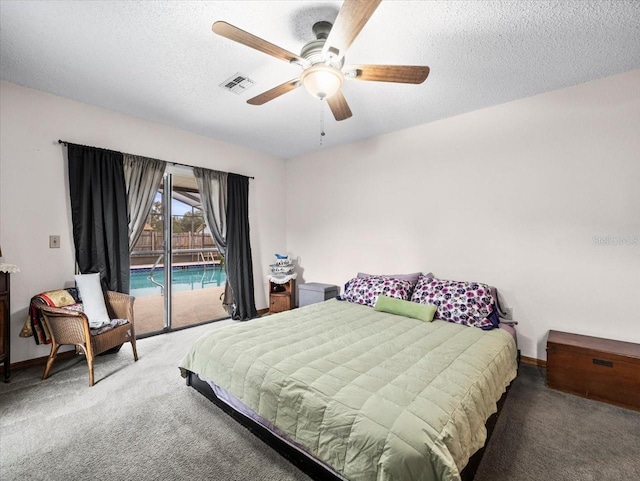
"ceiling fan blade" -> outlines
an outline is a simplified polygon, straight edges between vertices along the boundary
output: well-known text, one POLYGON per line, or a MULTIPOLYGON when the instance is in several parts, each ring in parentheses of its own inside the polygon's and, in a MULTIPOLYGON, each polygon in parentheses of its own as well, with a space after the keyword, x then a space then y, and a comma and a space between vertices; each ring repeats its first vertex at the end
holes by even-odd
POLYGON ((381 2, 381 0, 345 0, 340 10, 323 48, 323 55, 326 56, 330 48, 337 49, 339 55, 343 55, 352 43, 381 2))
POLYGON ((329 106, 336 120, 339 121, 352 117, 352 113, 348 105, 344 96, 339 89, 335 94, 330 97, 326 99, 329 106))
POLYGON ((264 92, 248 100, 247 99, 247 103, 254 105, 261 105, 278 97, 290 91, 295 89, 300 86, 300 79, 293 79, 264 92))
POLYGON ((395 82, 399 83, 418 84, 424 82, 429 74, 430 70, 429 66, 406 66, 384 65, 350 65, 343 68, 346 77, 360 80, 369 81, 395 82), (355 72, 355 76, 350 76, 348 72, 355 72))
POLYGON ((223 21, 218 21, 212 24, 212 31, 217 34, 277 58, 289 62, 293 60, 302 62, 303 60, 297 55, 267 41, 238 28, 223 21))

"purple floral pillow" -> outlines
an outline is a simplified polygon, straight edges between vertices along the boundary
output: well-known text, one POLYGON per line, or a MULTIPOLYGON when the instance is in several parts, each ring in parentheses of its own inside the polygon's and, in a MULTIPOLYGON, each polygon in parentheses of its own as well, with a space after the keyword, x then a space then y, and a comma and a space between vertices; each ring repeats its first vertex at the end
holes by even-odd
POLYGON ((418 280, 412 295, 411 301, 423 304, 432 304, 438 306, 435 317, 447 321, 469 326, 473 326, 485 329, 491 329, 495 327, 490 318, 494 308, 494 303, 490 286, 474 282, 454 281, 423 277, 418 280))
POLYGON ((373 307, 375 304, 379 295, 383 294, 389 297, 405 300, 410 300, 413 285, 410 281, 398 279, 375 276, 368 276, 370 277, 360 278, 356 277, 348 282, 342 299, 347 301, 361 304, 373 307))

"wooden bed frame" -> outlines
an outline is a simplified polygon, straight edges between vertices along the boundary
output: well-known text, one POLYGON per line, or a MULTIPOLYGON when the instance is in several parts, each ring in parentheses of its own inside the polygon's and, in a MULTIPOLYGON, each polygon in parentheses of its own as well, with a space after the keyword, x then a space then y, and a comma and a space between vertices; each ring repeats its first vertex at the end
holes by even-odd
MULTIPOLYGON (((284 457, 316 481, 344 481, 331 471, 309 455, 287 443, 278 436, 256 421, 237 411, 223 401, 218 398, 209 384, 201 379, 194 373, 187 370, 186 383, 211 401, 284 457)), ((484 446, 471 457, 466 467, 461 472, 461 481, 472 481, 479 466, 490 438, 509 392, 510 386, 508 386, 505 392, 497 403, 497 412, 490 416, 486 423, 487 433, 487 440, 484 446)))

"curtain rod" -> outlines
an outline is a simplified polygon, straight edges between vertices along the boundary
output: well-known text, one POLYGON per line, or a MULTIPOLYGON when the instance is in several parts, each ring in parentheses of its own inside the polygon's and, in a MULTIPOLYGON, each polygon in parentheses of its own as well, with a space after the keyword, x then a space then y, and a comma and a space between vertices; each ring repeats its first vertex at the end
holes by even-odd
MULTIPOLYGON (((105 149, 92 146, 83 145, 59 139, 58 138, 58 143, 63 145, 66 146, 70 143, 84 147, 86 147, 103 150, 108 150, 110 149, 105 149)), ((168 164, 192 168, 196 166, 194 166, 190 165, 176 162, 164 161, 168 164)), ((251 176, 244 176, 250 179, 255 179, 255 177, 251 176)), ((243 175, 241 174, 235 174, 238 175, 243 175)))

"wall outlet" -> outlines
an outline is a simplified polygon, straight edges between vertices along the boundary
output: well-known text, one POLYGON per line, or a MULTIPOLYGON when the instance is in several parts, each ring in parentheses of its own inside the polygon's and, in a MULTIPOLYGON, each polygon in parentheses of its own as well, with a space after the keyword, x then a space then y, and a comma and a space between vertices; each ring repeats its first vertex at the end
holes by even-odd
POLYGON ((507 320, 513 320, 513 308, 507 307, 509 308, 504 308, 505 316, 503 317, 507 320))
POLYGON ((60 236, 58 235, 50 235, 49 238, 49 247, 52 248, 60 248, 60 236))

